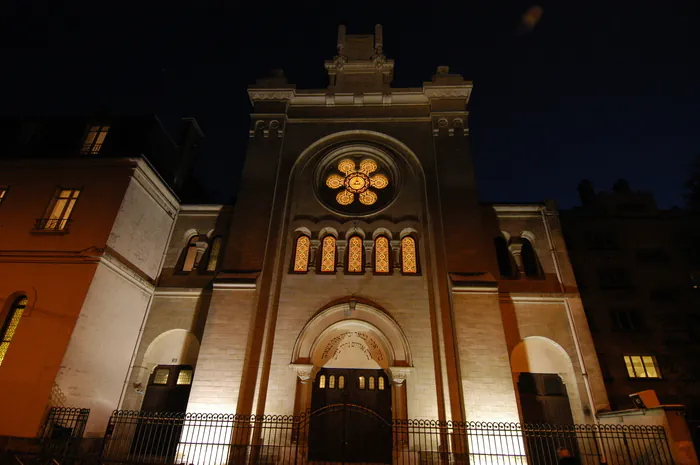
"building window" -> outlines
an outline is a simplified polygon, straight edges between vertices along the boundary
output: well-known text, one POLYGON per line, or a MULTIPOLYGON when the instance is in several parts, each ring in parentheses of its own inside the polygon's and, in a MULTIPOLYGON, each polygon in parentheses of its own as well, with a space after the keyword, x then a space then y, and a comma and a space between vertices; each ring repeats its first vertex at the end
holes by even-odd
POLYGON ((511 278, 514 276, 512 255, 511 255, 506 238, 501 235, 495 238, 494 242, 500 276, 506 278, 511 278))
POLYGON ((538 258, 531 242, 527 238, 522 238, 522 245, 521 254, 524 272, 526 277, 536 277, 541 276, 541 270, 538 258))
POLYGON ((328 384, 328 388, 330 389, 334 389, 335 387, 335 375, 330 375, 329 377, 328 384))
POLYGON ((639 331, 645 328, 644 322, 640 311, 636 309, 615 309, 610 312, 611 317, 614 329, 621 331, 639 331))
POLYGON ((0 205, 2 204, 5 197, 8 189, 5 187, 0 187, 0 205))
POLYGON ((321 375, 319 378, 319 388, 321 389, 325 389, 326 385, 326 377, 325 375, 321 375))
POLYGON ((184 368, 179 371, 177 381, 176 379, 176 384, 179 385, 191 385, 193 376, 193 371, 192 369, 184 368))
POLYGON ((304 273, 308 271, 309 259, 310 244, 310 240, 308 236, 304 235, 300 235, 297 239, 295 245, 294 260, 293 271, 296 272, 304 273))
POLYGON ((62 231, 66 229, 76 202, 80 194, 80 189, 71 189, 59 188, 46 213, 44 218, 38 219, 35 229, 51 231, 62 231))
POLYGON ((588 248, 592 250, 616 250, 619 248, 617 238, 614 232, 610 231, 590 231, 585 234, 585 238, 588 248))
POLYGON ((352 236, 348 242, 347 272, 352 273, 362 273, 364 270, 364 263, 363 242, 360 236, 352 236))
POLYGON ((390 273, 390 250, 388 237, 382 236, 378 236, 375 240, 374 253, 375 257, 374 269, 375 273, 390 273))
POLYGON ((221 237, 215 237, 212 241, 211 246, 211 250, 209 256, 209 260, 207 264, 207 271, 215 271, 216 269, 221 247, 221 237))
POLYGON ((198 235, 193 235, 189 240, 185 249, 184 262, 183 261, 182 272, 191 272, 195 268, 196 264, 196 260, 198 251, 197 248, 197 244, 199 237, 198 235))
POLYGON ((166 368, 160 368, 155 371, 153 379, 153 384, 161 385, 165 385, 169 382, 168 381, 170 370, 166 368))
POLYGON ((344 389, 345 381, 345 379, 343 375, 340 375, 338 379, 338 388, 340 389, 344 389))
POLYGON ((418 271, 418 266, 416 246, 416 240, 411 236, 405 236, 401 241, 401 265, 402 273, 407 274, 416 274, 418 271))
POLYGON ((321 263, 320 272, 325 273, 331 273, 335 272, 336 264, 336 238, 330 235, 328 235, 323 239, 322 244, 321 263))
POLYGON ((26 296, 21 296, 14 301, 4 322, 0 330, 0 366, 2 363, 6 355, 11 342, 14 336, 27 304, 27 300, 26 296))
POLYGON ((375 388, 375 379, 372 375, 371 377, 368 377, 368 389, 370 390, 374 390, 375 388))
POLYGON ((621 268, 602 268, 598 270, 599 285, 603 289, 618 289, 630 287, 630 281, 629 276, 626 270, 621 268))
POLYGON ((379 375, 378 380, 378 390, 384 390, 385 388, 385 381, 383 377, 379 375))
POLYGON ((658 379, 661 378, 657 362, 655 357, 651 355, 625 355, 624 359, 629 377, 632 378, 654 378, 658 379))
POLYGON ((358 379, 358 386, 360 390, 364 390, 365 388, 365 377, 363 376, 359 376, 358 379))
POLYGON ((110 126, 106 125, 92 125, 89 130, 84 140, 81 152, 83 154, 95 155, 99 153, 109 130, 110 126))

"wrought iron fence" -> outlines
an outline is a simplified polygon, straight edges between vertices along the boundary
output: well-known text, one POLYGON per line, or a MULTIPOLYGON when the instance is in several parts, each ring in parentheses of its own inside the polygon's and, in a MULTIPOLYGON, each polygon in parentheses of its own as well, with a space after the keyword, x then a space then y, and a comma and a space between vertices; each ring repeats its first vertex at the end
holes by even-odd
POLYGON ((365 408, 352 405, 337 405, 295 416, 213 414, 115 411, 110 420, 100 459, 102 463, 144 464, 155 463, 209 465, 230 464, 292 464, 333 462, 391 463, 405 465, 460 464, 507 464, 552 465, 557 463, 556 450, 561 447, 569 449, 582 465, 616 464, 673 464, 664 427, 615 425, 535 425, 510 423, 457 422, 422 420, 396 420, 387 423, 365 408), (378 453, 376 460, 369 460, 367 453, 357 455, 358 448, 367 448, 368 443, 378 448, 387 447, 389 455, 378 453), (369 432, 359 433, 351 427, 362 414, 371 419, 369 432), (328 426, 336 423, 320 423, 319 419, 334 414, 339 426, 336 430, 328 426), (390 438, 384 446, 370 438, 390 438), (327 438, 319 443, 314 437, 327 438))

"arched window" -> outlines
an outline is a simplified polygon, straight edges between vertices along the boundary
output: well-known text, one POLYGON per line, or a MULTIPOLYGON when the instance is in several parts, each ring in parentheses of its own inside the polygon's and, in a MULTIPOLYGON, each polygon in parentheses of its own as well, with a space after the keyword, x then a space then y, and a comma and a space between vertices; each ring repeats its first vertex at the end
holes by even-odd
POLYGON ((324 389, 326 386, 326 377, 325 375, 321 375, 319 379, 319 387, 320 389, 324 389))
POLYGON ((343 375, 340 375, 338 379, 338 388, 340 389, 344 389, 345 381, 345 379, 343 375))
POLYGON ((188 241, 187 245, 185 249, 185 254, 182 269, 183 272, 190 272, 194 269, 197 256, 197 243, 199 236, 197 235, 193 235, 188 241))
POLYGON ((309 260, 310 240, 308 236, 304 235, 300 235, 296 240, 294 256, 294 262, 293 271, 296 272, 304 273, 308 271, 309 260))
POLYGON ((417 261, 416 242, 412 236, 405 236, 401 241, 401 263, 402 273, 407 274, 416 274, 418 271, 417 261))
POLYGON ((13 303, 5 320, 0 328, 0 365, 2 363, 15 333, 27 304, 27 300, 26 296, 20 296, 13 303))
POLYGON ((374 269, 375 273, 390 273, 390 250, 388 237, 383 236, 379 236, 375 239, 374 254, 374 269))
POLYGON ((328 388, 330 389, 334 389, 335 387, 335 375, 330 375, 329 378, 328 388))
POLYGON ((364 390, 365 388, 365 377, 363 376, 359 376, 358 379, 358 386, 360 390, 364 390))
POLYGON ((375 379, 372 375, 371 377, 368 377, 368 389, 370 390, 374 390, 375 388, 375 379))
POLYGON ((207 266, 207 271, 215 271, 216 269, 221 247, 221 237, 215 237, 211 243, 211 250, 209 256, 209 260, 207 266))
POLYGON ((378 390, 384 390, 385 388, 385 380, 383 376, 379 376, 378 379, 378 390))
POLYGON ((327 235, 322 242, 322 246, 321 261, 320 272, 325 273, 331 273, 335 272, 336 262, 336 239, 331 235, 327 235))
POLYGON ((364 270, 364 263, 363 242, 361 236, 354 236, 349 239, 348 244, 347 267, 347 272, 352 273, 362 273, 364 270))
POLYGON ((528 238, 521 238, 522 242, 522 247, 521 254, 524 272, 527 277, 537 277, 541 275, 541 271, 538 259, 536 253, 532 244, 528 238))
POLYGON ((514 277, 511 254, 508 247, 507 240, 502 235, 494 238, 494 243, 496 251, 498 266, 501 277, 514 277))

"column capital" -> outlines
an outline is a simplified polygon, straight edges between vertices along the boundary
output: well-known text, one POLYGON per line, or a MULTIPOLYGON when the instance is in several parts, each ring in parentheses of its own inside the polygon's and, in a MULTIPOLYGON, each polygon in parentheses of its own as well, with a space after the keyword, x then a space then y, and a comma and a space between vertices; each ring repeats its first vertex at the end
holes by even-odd
POLYGON ((403 384, 410 373, 412 373, 414 369, 413 367, 389 367, 388 370, 390 374, 392 379, 392 383, 396 385, 403 385, 403 384))
POLYGON ((313 381, 315 376, 314 369, 314 365, 310 364, 289 364, 291 369, 295 370, 296 374, 302 383, 308 383, 313 381))

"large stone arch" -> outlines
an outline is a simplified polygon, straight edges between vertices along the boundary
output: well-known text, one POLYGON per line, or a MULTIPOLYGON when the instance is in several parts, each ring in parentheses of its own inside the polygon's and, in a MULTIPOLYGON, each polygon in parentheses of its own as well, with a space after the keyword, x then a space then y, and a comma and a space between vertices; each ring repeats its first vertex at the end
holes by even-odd
POLYGON ((147 367, 152 368, 158 365, 174 364, 195 366, 196 364, 200 344, 196 337, 190 332, 184 329, 173 329, 164 332, 159 335, 150 343, 145 352, 143 362, 147 367))

